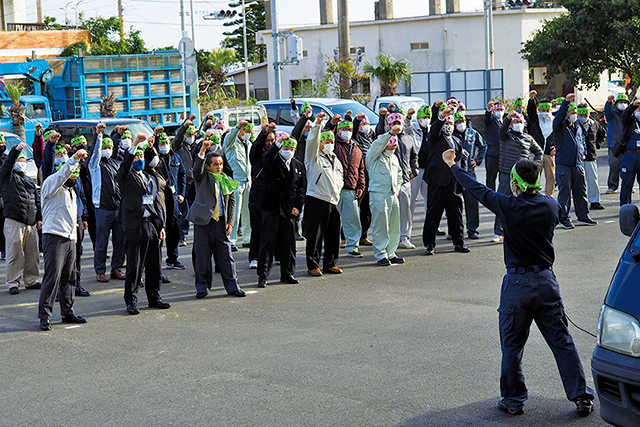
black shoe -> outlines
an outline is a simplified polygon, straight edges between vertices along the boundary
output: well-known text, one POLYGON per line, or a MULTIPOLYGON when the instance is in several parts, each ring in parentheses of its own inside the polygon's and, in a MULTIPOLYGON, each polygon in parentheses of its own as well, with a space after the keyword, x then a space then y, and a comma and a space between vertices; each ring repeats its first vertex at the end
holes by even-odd
POLYGON ((290 277, 283 277, 279 280, 283 283, 292 284, 298 284, 300 283, 298 279, 293 276, 288 276, 290 277))
POLYGON ((15 295, 19 294, 19 291, 17 286, 9 288, 9 291, 10 295, 15 295))
POLYGON ((131 315, 137 315, 140 313, 136 302, 131 304, 127 305, 127 312, 131 315))
POLYGON ((451 241, 453 239, 451 235, 447 235, 446 238, 446 240, 451 241))
POLYGON ((437 233, 436 231, 436 236, 443 236, 447 234, 447 233, 438 229, 437 233))
POLYGON ((75 288, 75 296, 83 297, 87 297, 91 295, 90 292, 85 289, 80 285, 77 285, 75 288))
POLYGON ((390 266, 391 264, 391 263, 388 258, 385 258, 378 260, 377 263, 378 266, 390 266))
POLYGON ((208 293, 206 292, 197 292, 196 294, 196 298, 198 299, 202 299, 208 296, 208 293))
POLYGON ((424 255, 430 256, 435 254, 435 246, 430 244, 430 245, 427 246, 425 250, 424 255))
POLYGON ((249 243, 243 243, 242 246, 244 248, 250 248, 251 246, 251 244, 249 243))
POLYGON ((33 290, 37 290, 41 289, 42 284, 40 282, 36 282, 30 285, 25 286, 25 289, 33 290))
POLYGON ((48 331, 51 330, 51 325, 49 319, 40 319, 40 326, 39 324, 40 329, 44 331, 48 331))
POLYGON ((187 246, 187 241, 186 237, 182 239, 179 244, 180 247, 184 247, 187 246))
POLYGON ((185 266, 177 260, 171 264, 173 269, 181 270, 185 269, 185 266))
POLYGON ((468 231, 468 238, 474 240, 480 239, 479 238, 479 233, 474 231, 470 231, 469 233, 468 231))
POLYGON ((598 224, 598 222, 589 217, 584 218, 586 219, 579 219, 576 221, 580 224, 584 225, 593 226, 598 224))
POLYGON ((171 283, 170 279, 168 279, 165 275, 161 273, 161 282, 166 284, 167 283, 171 283))
POLYGON ((570 219, 566 219, 560 222, 563 228, 566 229, 575 229, 575 226, 570 219))
POLYGON ((239 297, 245 297, 246 295, 246 293, 241 289, 239 289, 234 292, 233 292, 228 295, 239 297))
POLYGON ((71 315, 62 317, 62 323, 67 323, 82 324, 87 323, 87 319, 81 316, 75 315, 77 314, 73 314, 71 315))
POLYGON ((466 246, 463 244, 461 245, 454 245, 454 251, 456 252, 465 253, 469 253, 470 251, 470 249, 466 246))
POLYGON ((576 409, 579 416, 584 417, 588 416, 594 409, 594 407, 592 399, 586 398, 579 398, 573 401, 576 405, 576 409))
POLYGON ((237 246, 232 244, 231 247, 232 252, 237 252, 238 250, 237 246))
POLYGON ((151 308, 166 309, 170 308, 171 306, 171 304, 167 302, 165 302, 161 299, 159 299, 153 302, 149 302, 148 306, 151 308))
POLYGON ((504 401, 504 398, 501 398, 498 403, 498 408, 513 415, 520 415, 524 414, 524 410, 522 406, 518 408, 512 408, 508 407, 504 401))
POLYGON ((602 204, 598 202, 595 202, 590 204, 590 210, 604 210, 605 208, 602 204))
POLYGON ((396 256, 396 257, 388 259, 391 264, 402 264, 405 262, 404 258, 396 256))
POLYGON ((267 280, 268 279, 260 277, 262 278, 259 278, 258 285, 256 285, 260 288, 266 288, 268 284, 267 280))

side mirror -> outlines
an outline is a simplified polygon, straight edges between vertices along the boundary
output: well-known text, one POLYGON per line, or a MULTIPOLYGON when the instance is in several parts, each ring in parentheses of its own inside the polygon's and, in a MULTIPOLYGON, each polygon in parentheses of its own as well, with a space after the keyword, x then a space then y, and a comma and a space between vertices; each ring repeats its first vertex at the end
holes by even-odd
POLYGON ((634 204, 625 204, 620 208, 619 217, 620 229, 623 234, 627 236, 631 236, 640 220, 640 211, 638 207, 634 204))

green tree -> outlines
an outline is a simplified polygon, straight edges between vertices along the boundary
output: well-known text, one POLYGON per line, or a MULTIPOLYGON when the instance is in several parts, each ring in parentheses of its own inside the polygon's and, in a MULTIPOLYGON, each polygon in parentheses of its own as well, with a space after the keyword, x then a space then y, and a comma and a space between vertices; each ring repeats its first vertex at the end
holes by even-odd
POLYGON ((368 90, 368 86, 369 74, 356 64, 354 60, 350 58, 347 59, 340 57, 335 60, 326 59, 326 71, 323 80, 328 88, 333 91, 335 96, 340 98, 342 93, 346 99, 355 99, 361 101, 363 98, 362 93, 358 94, 358 87, 363 87, 364 98, 369 97, 368 90), (352 85, 348 87, 342 87, 340 76, 344 74, 349 77, 352 85))
MULTIPOLYGON (((256 45, 256 32, 266 29, 266 18, 264 2, 255 0, 247 0, 245 4, 247 27, 247 51, 248 61, 252 63, 257 63, 266 61, 267 54, 265 45, 256 45)), ((240 10, 239 18, 232 21, 224 22, 224 27, 236 27, 231 31, 222 33, 227 36, 221 43, 221 47, 234 49, 237 53, 237 61, 244 62, 243 22, 240 10)), ((241 6, 240 2, 229 3, 229 7, 236 8, 241 6)))
POLYGON ((569 83, 580 88, 596 88, 600 83, 600 75, 606 71, 620 71, 630 77, 630 84, 626 86, 627 95, 634 96, 640 84, 640 47, 636 42, 640 34, 640 0, 557 0, 558 4, 568 10, 552 20, 546 20, 542 28, 534 33, 530 40, 525 42, 520 52, 523 58, 530 63, 547 67, 547 78, 560 74, 565 74, 569 83))
POLYGON ((102 16, 86 19, 81 18, 81 28, 88 30, 91 36, 91 45, 87 45, 84 41, 78 42, 71 45, 64 49, 60 56, 71 56, 77 54, 78 48, 82 49, 87 56, 100 55, 114 55, 137 54, 147 52, 140 30, 135 30, 131 27, 121 40, 120 35, 123 30, 122 24, 118 17, 103 18, 102 16))
POLYGON ((18 83, 5 82, 5 90, 12 102, 12 104, 8 110, 9 113, 12 120, 13 128, 13 132, 24 140, 26 139, 25 136, 24 126, 25 118, 24 112, 25 110, 25 106, 21 104, 20 99, 24 92, 24 88, 18 83))
POLYGON ((375 66, 371 63, 365 62, 363 69, 368 74, 376 78, 380 81, 381 89, 381 96, 391 96, 396 94, 397 84, 403 79, 409 82, 412 78, 412 69, 410 65, 402 60, 396 61, 390 54, 380 53, 375 57, 379 65, 375 66))
POLYGON ((45 16, 44 20, 45 30, 60 30, 62 29, 62 25, 56 22, 56 18, 55 17, 45 16))
POLYGON ((221 48, 210 51, 200 50, 196 50, 196 59, 200 81, 200 85, 199 90, 201 94, 209 95, 221 91, 221 85, 226 81, 226 74, 230 68, 236 61, 236 54, 233 49, 225 48, 221 48))

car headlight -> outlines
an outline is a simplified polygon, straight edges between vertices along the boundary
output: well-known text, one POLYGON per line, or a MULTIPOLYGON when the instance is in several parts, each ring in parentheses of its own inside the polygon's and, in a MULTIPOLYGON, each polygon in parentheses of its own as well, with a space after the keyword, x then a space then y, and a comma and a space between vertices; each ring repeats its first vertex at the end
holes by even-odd
POLYGON ((598 344, 602 347, 620 353, 634 357, 640 357, 640 324, 637 319, 625 313, 603 304, 600 314, 598 324, 598 344))

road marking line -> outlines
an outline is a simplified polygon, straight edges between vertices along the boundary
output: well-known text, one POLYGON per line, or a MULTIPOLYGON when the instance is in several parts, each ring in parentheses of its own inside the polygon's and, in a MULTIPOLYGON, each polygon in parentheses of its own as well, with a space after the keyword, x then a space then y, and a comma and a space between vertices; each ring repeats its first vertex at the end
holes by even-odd
POLYGON ((78 328, 81 326, 79 325, 75 325, 71 326, 65 327, 65 329, 71 329, 78 328))

